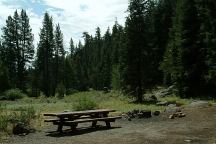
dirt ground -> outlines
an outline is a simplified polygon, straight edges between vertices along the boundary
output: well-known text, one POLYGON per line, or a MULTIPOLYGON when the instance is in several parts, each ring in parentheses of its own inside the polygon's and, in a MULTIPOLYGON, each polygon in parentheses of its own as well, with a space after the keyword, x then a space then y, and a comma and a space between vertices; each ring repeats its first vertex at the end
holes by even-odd
MULTIPOLYGON (((216 107, 207 107, 209 108, 191 109, 184 109, 183 112, 187 114, 185 118, 177 118, 172 120, 167 118, 167 117, 164 113, 158 117, 153 117, 149 119, 138 119, 130 121, 124 120, 118 120, 112 124, 113 128, 111 129, 106 129, 105 127, 101 127, 96 129, 87 128, 90 124, 79 125, 76 132, 67 131, 67 129, 64 134, 55 133, 56 127, 52 126, 48 129, 41 132, 37 132, 26 136, 14 136, 6 141, 0 143, 1 144, 185 144, 189 143, 198 144, 216 144, 216 107)), ((99 123, 100 125, 104 125, 103 123, 99 123)))

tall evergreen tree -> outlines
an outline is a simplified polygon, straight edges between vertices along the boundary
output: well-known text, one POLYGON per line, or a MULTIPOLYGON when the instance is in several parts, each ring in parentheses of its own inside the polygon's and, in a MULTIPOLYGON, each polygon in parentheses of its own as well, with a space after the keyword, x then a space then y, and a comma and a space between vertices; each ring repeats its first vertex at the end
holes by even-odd
POLYGON ((25 10, 21 10, 20 21, 20 56, 21 57, 20 64, 18 67, 19 79, 20 86, 19 87, 23 90, 25 89, 26 81, 27 81, 26 76, 27 78, 26 72, 27 66, 28 68, 33 59, 34 53, 34 47, 33 42, 34 38, 33 36, 31 27, 30 27, 28 15, 27 15, 25 10))
POLYGON ((216 51, 215 47, 216 43, 216 28, 215 30, 216 22, 216 13, 215 9, 216 5, 216 2, 212 0, 206 1, 200 0, 196 0, 197 4, 198 13, 199 19, 201 23, 200 25, 199 38, 199 43, 201 47, 202 57, 203 55, 204 59, 206 66, 206 67, 202 69, 205 70, 203 76, 206 81, 206 86, 207 91, 204 92, 209 93, 215 93, 215 89, 216 85, 215 81, 216 79, 216 58, 215 60, 216 55, 216 51))
POLYGON ((69 46, 70 44, 69 50, 70 48, 70 52, 71 58, 75 52, 75 48, 74 43, 72 37, 70 40, 69 46))
POLYGON ((183 0, 185 1, 177 0, 176 15, 173 19, 173 26, 170 33, 170 39, 166 54, 164 60, 163 67, 165 74, 169 76, 173 82, 177 84, 179 90, 179 94, 183 96, 192 96, 192 93, 196 91, 196 88, 200 87, 202 78, 201 78, 203 67, 203 63, 200 48, 198 44, 198 33, 200 25, 198 18, 198 14, 194 0, 183 0))
POLYGON ((150 58, 148 54, 149 50, 147 48, 145 44, 146 43, 145 34, 145 12, 146 8, 145 1, 143 0, 130 0, 129 2, 129 6, 128 10, 129 14, 126 21, 126 43, 127 41, 126 48, 126 56, 125 65, 126 67, 124 73, 124 84, 133 94, 137 96, 137 100, 141 103, 143 100, 143 95, 144 91, 148 86, 148 79, 150 72, 151 74, 149 67, 149 60, 150 58))
POLYGON ((8 19, 6 21, 6 25, 7 26, 3 27, 2 44, 2 60, 5 65, 6 67, 7 65, 10 81, 12 85, 10 86, 15 87, 16 87, 16 68, 16 53, 15 36, 15 30, 14 21, 12 17, 10 16, 8 16, 8 19))
POLYGON ((13 88, 19 88, 23 90, 25 89, 26 74, 26 70, 30 62, 33 58, 34 51, 33 42, 33 36, 29 23, 29 19, 25 11, 23 9, 20 16, 16 10, 14 13, 13 19, 10 15, 6 21, 6 25, 3 29, 3 37, 2 35, 3 41, 4 56, 3 61, 7 67, 8 70, 11 83, 13 88))
POLYGON ((51 18, 48 13, 45 13, 42 27, 40 31, 40 38, 38 46, 37 55, 36 65, 36 69, 38 73, 40 80, 40 88, 45 95, 50 97, 54 90, 54 86, 52 83, 54 74, 53 73, 52 66, 52 62, 54 54, 55 43, 54 39, 53 26, 52 16, 51 18))
POLYGON ((101 84, 102 88, 107 87, 107 88, 111 88, 111 79, 112 65, 112 61, 111 57, 112 55, 112 51, 111 47, 112 43, 111 34, 109 28, 108 28, 104 36, 102 51, 102 57, 103 55, 101 69, 102 78, 102 82, 101 84))
MULTIPOLYGON (((53 68, 54 76, 52 79, 53 79, 55 84, 54 85, 54 89, 56 89, 59 83, 60 85, 60 83, 64 84, 64 71, 65 69, 64 64, 65 56, 65 52, 63 44, 63 35, 60 28, 60 27, 59 23, 56 27, 54 34, 55 43, 54 54, 53 68)), ((52 95, 56 94, 54 90, 52 95)))
POLYGON ((113 25, 112 34, 112 50, 111 54, 112 58, 112 75, 111 73, 112 80, 111 85, 113 89, 120 89, 121 87, 120 69, 120 64, 121 50, 123 46, 122 41, 121 42, 122 35, 124 32, 123 27, 119 25, 117 21, 116 20, 114 27, 113 25))

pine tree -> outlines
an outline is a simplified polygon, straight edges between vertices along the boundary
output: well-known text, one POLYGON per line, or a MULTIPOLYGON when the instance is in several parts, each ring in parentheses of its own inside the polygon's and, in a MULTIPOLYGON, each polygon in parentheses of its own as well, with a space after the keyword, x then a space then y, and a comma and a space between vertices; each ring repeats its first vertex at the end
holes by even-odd
POLYGON ((1 85, 0 89, 0 93, 4 92, 6 90, 9 88, 10 88, 9 79, 7 67, 4 65, 2 59, 3 61, 4 54, 3 47, 0 39, 0 85, 1 85))
POLYGON ((6 65, 9 72, 9 75, 11 83, 13 88, 18 88, 22 90, 24 90, 25 89, 26 73, 27 66, 31 63, 30 62, 33 58, 34 51, 33 42, 33 34, 31 33, 31 29, 29 23, 29 19, 25 11, 23 9, 20 16, 16 10, 14 13, 13 19, 10 15, 6 21, 6 25, 3 29, 3 37, 2 35, 3 40, 4 56, 3 61, 5 65, 6 65))
POLYGON ((147 85, 148 76, 150 72, 148 69, 149 58, 148 55, 148 51, 145 47, 145 11, 145 7, 144 0, 130 0, 128 9, 129 15, 126 20, 126 52, 125 69, 123 77, 124 77, 124 86, 136 96, 137 96, 137 101, 141 103, 143 100, 143 93, 148 84, 147 85))
POLYGON ((112 64, 112 58, 111 60, 112 51, 111 47, 112 43, 111 34, 109 28, 108 28, 104 36, 102 51, 102 63, 101 67, 102 81, 101 86, 102 84, 102 88, 106 87, 110 89, 111 87, 111 80, 112 64))
POLYGON ((114 27, 113 25, 112 34, 112 50, 111 54, 112 58, 112 75, 111 73, 112 80, 111 85, 113 89, 117 89, 117 90, 121 88, 121 83, 120 66, 121 49, 122 48, 121 37, 124 32, 123 29, 123 27, 119 25, 117 21, 116 20, 114 27))
MULTIPOLYGON (((60 27, 59 23, 56 27, 54 34, 55 43, 54 54, 53 69, 54 73, 54 77, 51 79, 53 79, 55 84, 54 85, 54 89, 56 89, 58 85, 58 84, 62 83, 64 86, 64 71, 65 69, 64 64, 65 56, 65 52, 63 44, 63 35, 60 28, 60 27)), ((55 90, 54 93, 52 95, 56 94, 55 93, 55 90)))
POLYGON ((205 64, 204 70, 203 77, 206 81, 205 83, 206 85, 202 87, 205 87, 207 91, 204 92, 208 93, 215 93, 215 89, 216 85, 215 81, 216 79, 216 58, 215 60, 216 54, 215 46, 216 44, 216 31, 215 27, 216 23, 216 11, 215 13, 216 2, 212 0, 206 1, 200 0, 196 0, 197 4, 199 20, 201 21, 200 29, 199 34, 199 43, 201 47, 202 57, 203 55, 206 66, 205 64))
POLYGON ((69 50, 70 48, 70 52, 71 58, 72 58, 75 52, 75 48, 74 43, 72 37, 70 40, 69 46, 70 44, 69 50))
POLYGON ((47 96, 51 96, 52 93, 53 95, 54 87, 54 86, 52 82, 53 80, 54 74, 52 68, 52 62, 54 54, 54 49, 55 45, 54 39, 53 26, 52 17, 50 17, 48 13, 45 13, 42 27, 40 31, 40 40, 38 45, 37 56, 36 65, 36 69, 38 73, 40 80, 40 88, 42 91, 47 96))
POLYGON ((29 19, 27 15, 25 10, 23 10, 21 11, 20 20, 20 55, 21 59, 19 68, 20 74, 19 79, 20 87, 23 91, 25 88, 25 84, 27 80, 26 77, 26 70, 29 65, 30 65, 33 59, 34 53, 34 47, 33 42, 34 36, 33 38, 32 30, 29 23, 29 19))
POLYGON ((8 16, 8 19, 6 21, 6 26, 4 27, 3 28, 2 42, 3 48, 2 53, 3 53, 2 57, 3 56, 2 60, 5 65, 6 66, 7 66, 8 71, 11 85, 14 89, 16 86, 16 81, 17 79, 16 74, 17 76, 16 69, 16 53, 15 36, 15 30, 14 21, 12 17, 10 16, 8 16))
POLYGON ((191 0, 183 0, 185 1, 177 0, 176 15, 173 19, 173 26, 170 33, 170 38, 168 47, 164 59, 163 68, 165 75, 170 77, 171 81, 177 84, 178 89, 181 96, 192 96, 197 88, 201 87, 200 84, 202 83, 201 78, 203 67, 202 55, 200 50, 200 46, 198 44, 198 35, 200 24, 198 18, 198 14, 196 6, 195 1, 191 0))

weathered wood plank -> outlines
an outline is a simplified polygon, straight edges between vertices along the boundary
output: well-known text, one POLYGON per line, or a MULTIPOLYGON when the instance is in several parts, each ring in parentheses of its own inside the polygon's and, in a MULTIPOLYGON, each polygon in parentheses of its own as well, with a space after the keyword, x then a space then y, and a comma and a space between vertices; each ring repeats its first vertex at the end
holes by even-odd
POLYGON ((44 122, 57 122, 61 120, 58 119, 48 119, 44 120, 44 122))
MULTIPOLYGON (((79 119, 72 121, 64 121, 63 123, 64 125, 68 125, 76 123, 83 123, 87 122, 102 121, 108 121, 113 122, 117 119, 120 119, 122 117, 120 116, 114 116, 116 117, 111 117, 99 118, 95 118, 83 119, 79 119)), ((55 122, 55 123, 57 126, 59 122, 55 122)))
POLYGON ((96 114, 100 114, 112 112, 115 112, 115 110, 105 109, 98 109, 100 110, 95 110, 81 111, 68 112, 56 113, 45 113, 44 116, 57 116, 58 117, 72 115, 85 115, 96 114))

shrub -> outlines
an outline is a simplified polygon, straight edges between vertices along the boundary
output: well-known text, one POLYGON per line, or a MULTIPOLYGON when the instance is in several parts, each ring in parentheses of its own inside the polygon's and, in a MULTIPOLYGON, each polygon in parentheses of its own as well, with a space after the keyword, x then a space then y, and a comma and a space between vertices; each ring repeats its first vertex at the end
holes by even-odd
POLYGON ((36 118, 36 112, 34 108, 33 107, 29 107, 25 108, 21 107, 15 111, 11 113, 3 113, 5 114, 0 113, 0 132, 9 132, 7 133, 12 132, 9 129, 10 124, 13 124, 22 123, 29 126, 30 125, 30 121, 35 118, 36 118))
POLYGON ((20 99, 26 96, 23 92, 22 94, 22 91, 18 89, 11 89, 7 91, 6 91, 3 98, 5 100, 10 100, 14 101, 15 100, 20 99))
POLYGON ((63 98, 65 94, 66 89, 65 88, 64 84, 62 83, 58 84, 56 91, 57 93, 57 95, 58 98, 63 98))
POLYGON ((71 95, 77 93, 78 91, 74 89, 71 88, 66 90, 66 95, 71 95))
POLYGON ((93 101, 93 100, 86 96, 82 96, 78 98, 76 102, 73 106, 73 109, 76 110, 90 110, 94 109, 98 107, 97 103, 93 101))
POLYGON ((36 98, 40 96, 41 91, 39 89, 33 88, 29 88, 28 90, 27 88, 27 93, 29 97, 36 97, 36 98))
POLYGON ((18 109, 17 108, 17 112, 15 112, 9 115, 9 121, 12 123, 17 123, 19 122, 29 125, 30 121, 36 117, 36 112, 34 108, 33 107, 29 107, 25 108, 21 107, 18 109))
POLYGON ((2 131, 6 132, 7 131, 8 123, 8 117, 3 115, 0 115, 0 131, 2 131))

